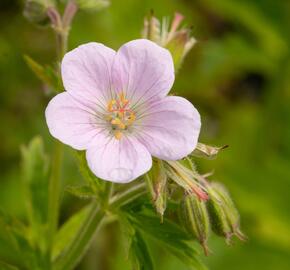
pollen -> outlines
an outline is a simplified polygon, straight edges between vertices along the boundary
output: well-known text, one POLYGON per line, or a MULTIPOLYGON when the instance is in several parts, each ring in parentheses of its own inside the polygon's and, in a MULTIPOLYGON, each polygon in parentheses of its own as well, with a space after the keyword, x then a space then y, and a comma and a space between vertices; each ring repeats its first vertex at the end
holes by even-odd
POLYGON ((122 137, 123 133, 121 131, 117 130, 114 132, 114 137, 118 140, 120 140, 122 137))
POLYGON ((114 136, 117 140, 121 139, 123 135, 133 123, 135 121, 136 117, 135 113, 130 109, 130 102, 126 97, 126 93, 122 92, 114 99, 112 99, 108 102, 107 107, 108 114, 106 115, 106 119, 111 125, 114 136))

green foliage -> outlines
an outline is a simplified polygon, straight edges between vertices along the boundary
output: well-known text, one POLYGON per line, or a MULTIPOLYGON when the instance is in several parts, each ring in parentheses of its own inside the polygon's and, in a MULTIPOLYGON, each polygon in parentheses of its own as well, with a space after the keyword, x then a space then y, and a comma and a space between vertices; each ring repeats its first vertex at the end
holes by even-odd
POLYGON ((25 55, 24 59, 26 63, 33 72, 43 83, 49 87, 52 92, 60 92, 63 90, 62 83, 57 73, 54 68, 48 65, 44 66, 38 63, 29 56, 25 55))
POLYGON ((121 217, 120 216, 121 233, 122 231, 123 239, 122 237, 124 247, 127 254, 126 254, 130 259, 132 264, 132 268, 138 270, 153 270, 154 268, 152 259, 146 242, 141 232, 129 222, 125 216, 121 217))
MULTIPOLYGON (((139 37, 143 16, 153 7, 157 18, 173 14, 177 10, 184 14, 198 42, 185 60, 174 84, 173 93, 187 97, 200 111, 202 118, 201 140, 210 144, 217 145, 229 144, 230 148, 215 160, 209 161, 200 159, 196 160, 199 171, 208 172, 215 168, 215 178, 224 182, 231 192, 241 212, 243 226, 250 240, 246 244, 228 248, 217 238, 211 239, 214 254, 205 260, 214 270, 229 269, 242 270, 246 269, 283 270, 289 268, 290 237, 289 233, 290 221, 289 190, 290 132, 287 127, 290 120, 289 99, 290 72, 289 51, 289 1, 212 0, 186 1, 143 1, 128 0, 124 1, 113 1, 109 9, 101 13, 91 15, 80 13, 71 30, 70 49, 91 40, 103 43, 116 49, 125 42, 139 37)), ((49 143, 47 128, 44 124, 43 110, 48 100, 44 99, 32 76, 23 64, 22 53, 27 52, 36 56, 42 64, 54 58, 53 37, 51 33, 39 30, 24 22, 16 1, 3 0, 1 4, 0 71, 1 104, 0 120, 3 125, 1 131, 0 158, 1 176, 0 205, 8 212, 22 219, 25 214, 20 191, 18 168, 18 145, 39 132, 49 143)), ((78 268, 87 270, 105 267, 109 269, 129 269, 120 254, 111 255, 105 249, 100 256, 93 250, 78 268), (106 265, 94 259, 101 256, 119 260, 115 267, 106 265)), ((0 235, 0 254, 4 261, 14 263, 24 269, 18 261, 29 261, 29 256, 22 260, 6 240, 7 232, 1 226, 0 235)), ((151 253, 158 269, 189 269, 171 257, 159 252, 160 246, 151 243, 155 251, 151 253)), ((79 176, 75 170, 75 164, 68 159, 64 164, 63 171, 70 186, 79 182, 79 176)), ((70 209, 79 208, 80 201, 64 195, 62 207, 61 220, 65 219, 70 209)), ((168 202, 166 214, 171 215, 172 202, 168 202)), ((108 229, 108 235, 113 235, 113 226, 108 229)), ((96 239, 97 245, 101 242, 101 237, 96 239)), ((31 266, 26 269, 38 269, 31 266)))
POLYGON ((105 187, 105 182, 94 175, 90 169, 89 168, 86 160, 85 151, 77 151, 75 153, 79 170, 84 179, 87 183, 93 192, 97 195, 98 195, 98 191, 103 191, 105 187))
POLYGON ((53 251, 53 260, 55 260, 64 252, 65 252, 72 242, 75 236, 80 229, 88 215, 89 211, 89 207, 84 207, 84 208, 77 212, 72 216, 61 226, 56 235, 54 240, 53 251))
POLYGON ((26 198, 28 219, 31 227, 31 231, 33 242, 37 246, 45 253, 47 248, 47 244, 44 236, 47 231, 49 195, 48 196, 49 186, 48 168, 49 163, 48 158, 44 152, 43 142, 40 136, 31 140, 28 146, 22 146, 21 150, 22 156, 22 168, 23 182, 26 198))
POLYGON ((127 219, 135 230, 139 230, 165 248, 165 250, 183 261, 187 266, 193 269, 206 269, 204 265, 199 261, 199 255, 192 242, 190 236, 182 228, 182 227, 166 218, 164 218, 161 224, 160 219, 150 205, 144 204, 143 200, 138 200, 133 203, 123 208, 124 213, 127 219))

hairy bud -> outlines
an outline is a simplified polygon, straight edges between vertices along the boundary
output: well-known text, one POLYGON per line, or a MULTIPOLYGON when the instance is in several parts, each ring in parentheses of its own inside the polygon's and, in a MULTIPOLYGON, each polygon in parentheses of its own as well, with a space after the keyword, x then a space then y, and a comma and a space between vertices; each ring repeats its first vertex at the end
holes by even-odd
POLYGON ((176 13, 170 25, 168 18, 163 18, 162 23, 154 16, 153 11, 149 16, 145 18, 144 23, 144 27, 142 33, 142 37, 149 39, 155 42, 161 46, 167 48, 171 52, 176 70, 180 67, 185 57, 197 41, 191 36, 190 29, 185 27, 180 27, 181 23, 184 18, 180 13, 176 13))
POLYGON ((26 0, 23 13, 26 18, 31 22, 40 25, 44 26, 49 24, 49 18, 47 14, 48 8, 54 7, 56 1, 52 0, 26 0))
POLYGON ((210 196, 210 200, 208 202, 208 208, 210 215, 212 224, 212 228, 215 233, 226 238, 227 243, 230 243, 232 235, 236 235, 241 241, 246 239, 245 235, 241 232, 240 227, 240 217, 238 212, 228 192, 222 184, 218 183, 213 183, 207 188, 210 196))
POLYGON ((170 178, 180 186, 189 194, 195 194, 197 195, 199 199, 207 201, 208 197, 208 196, 204 186, 201 185, 196 179, 197 173, 183 164, 183 161, 167 161, 168 166, 166 166, 166 172, 169 178, 170 178))
POLYGON ((209 217, 206 206, 205 202, 200 200, 196 195, 188 195, 184 197, 181 206, 181 217, 184 225, 189 234, 196 238, 202 246, 204 250, 206 256, 210 253, 207 245, 208 238, 210 233, 210 224, 209 217))
POLYGON ((163 163, 161 160, 155 160, 153 164, 152 168, 149 173, 146 174, 147 184, 149 188, 156 210, 160 215, 163 220, 163 216, 166 209, 167 197, 167 191, 166 187, 167 183, 167 175, 166 175, 163 163))

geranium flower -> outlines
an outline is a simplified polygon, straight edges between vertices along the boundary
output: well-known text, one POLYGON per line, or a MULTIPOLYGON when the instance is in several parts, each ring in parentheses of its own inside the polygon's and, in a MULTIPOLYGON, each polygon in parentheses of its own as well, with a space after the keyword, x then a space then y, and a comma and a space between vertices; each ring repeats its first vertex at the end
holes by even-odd
POLYGON ((174 70, 172 57, 169 51, 148 40, 141 39, 129 42, 123 45, 117 52, 99 43, 90 43, 82 45, 66 54, 63 59, 61 67, 63 83, 66 91, 57 95, 51 100, 46 109, 46 120, 51 134, 62 142, 78 150, 86 150, 86 156, 88 165, 95 175, 105 180, 122 183, 130 182, 150 170, 152 163, 152 156, 164 160, 177 160, 183 158, 193 151, 196 146, 201 125, 199 113, 190 102, 181 97, 167 95, 174 82, 174 70))

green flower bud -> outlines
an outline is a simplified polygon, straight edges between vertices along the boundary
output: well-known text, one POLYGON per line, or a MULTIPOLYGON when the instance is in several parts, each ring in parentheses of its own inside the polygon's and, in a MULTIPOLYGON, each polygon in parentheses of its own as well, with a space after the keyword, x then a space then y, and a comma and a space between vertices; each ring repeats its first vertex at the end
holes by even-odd
POLYGON ((163 216, 166 209, 167 201, 167 177, 163 164, 164 163, 160 160, 154 160, 154 162, 151 170, 146 175, 147 184, 149 188, 152 198, 154 204, 157 212, 157 214, 158 212, 163 220, 163 216))
POLYGON ((189 234, 190 234, 199 241, 203 248, 206 256, 209 254, 209 250, 207 244, 210 232, 210 224, 209 217, 206 206, 205 202, 200 200, 196 195, 187 195, 182 202, 181 207, 181 217, 184 225, 189 234))
POLYGON ((53 7, 55 5, 55 1, 53 0, 26 0, 25 3, 23 14, 30 22, 43 26, 48 25, 50 21, 48 15, 47 16, 47 11, 49 7, 53 7))
POLYGON ((212 228, 215 233, 226 238, 227 243, 230 243, 231 237, 235 234, 241 241, 246 239, 245 235, 241 232, 240 227, 240 217, 238 212, 228 192, 222 184, 218 183, 213 183, 207 188, 210 196, 210 200, 208 202, 208 208, 210 215, 212 224, 212 228))
POLYGON ((191 168, 188 168, 187 165, 183 165, 184 161, 167 161, 166 172, 169 178, 170 178, 180 186, 189 194, 195 194, 197 195, 199 199, 206 201, 208 197, 205 187, 202 185, 196 180, 199 176, 196 171, 191 168))
POLYGON ((162 23, 154 16, 152 12, 144 21, 144 27, 142 33, 143 38, 149 39, 155 42, 159 45, 166 48, 171 52, 176 71, 178 70, 188 52, 189 52, 196 42, 196 40, 191 36, 191 32, 189 28, 181 27, 180 26, 184 18, 180 13, 176 13, 171 23, 167 18, 163 18, 162 23))
POLYGON ((108 0, 75 0, 76 4, 78 5, 79 9, 86 11, 97 11, 107 7, 110 5, 110 1, 108 0))
POLYGON ((161 31, 160 26, 161 25, 159 20, 153 15, 153 12, 151 12, 149 16, 144 18, 144 27, 142 33, 142 38, 148 39, 157 43, 161 42, 160 41, 160 35, 161 31))

